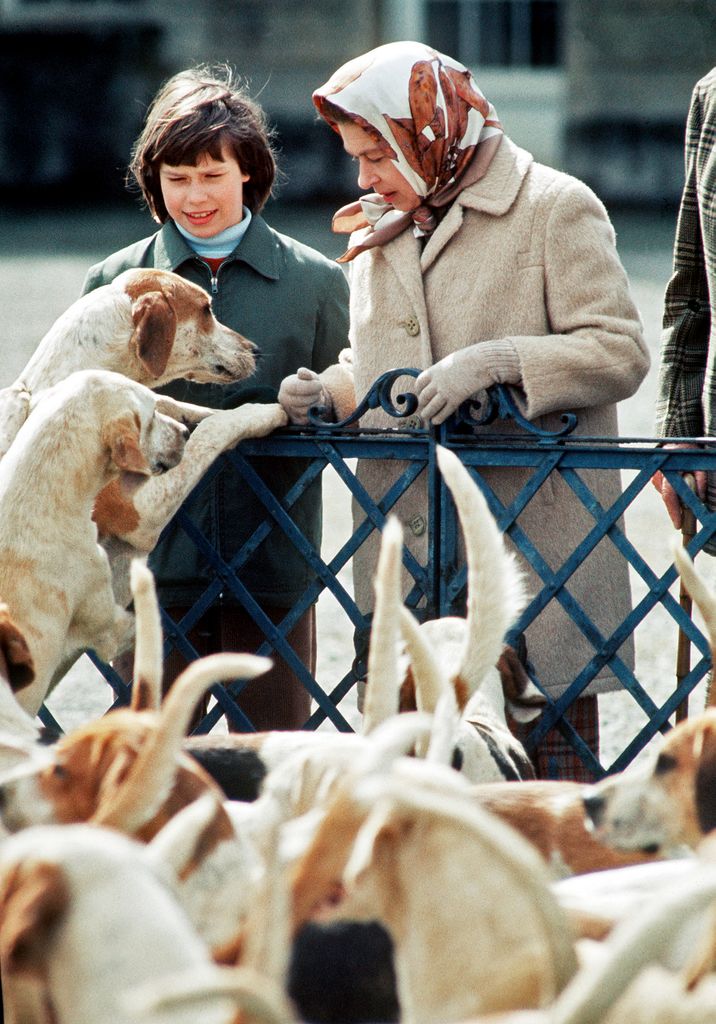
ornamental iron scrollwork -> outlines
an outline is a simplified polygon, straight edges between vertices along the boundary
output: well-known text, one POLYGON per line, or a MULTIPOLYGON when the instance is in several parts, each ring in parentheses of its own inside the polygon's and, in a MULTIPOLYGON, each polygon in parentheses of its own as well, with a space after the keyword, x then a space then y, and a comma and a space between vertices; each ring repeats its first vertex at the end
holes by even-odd
POLYGON ((412 415, 416 411, 418 402, 416 394, 410 392, 397 394, 394 399, 391 392, 396 380, 402 376, 417 377, 421 371, 415 368, 397 368, 384 373, 374 381, 367 393, 351 415, 338 422, 330 423, 320 417, 327 411, 322 407, 312 407, 307 414, 310 425, 340 429, 357 422, 365 412, 380 407, 391 417, 402 419, 412 415))
MULTIPOLYGON (((497 384, 482 392, 480 399, 470 398, 462 403, 448 421, 448 430, 462 430, 490 424, 498 420, 512 420, 527 433, 539 439, 552 440, 569 435, 577 425, 577 416, 573 413, 562 413, 560 419, 564 425, 561 430, 549 431, 541 428, 524 417, 519 408, 512 391, 509 387, 497 384)), ((416 394, 409 392, 401 392, 394 396, 392 392, 397 379, 406 376, 416 378, 421 371, 416 368, 397 368, 386 372, 377 378, 352 414, 339 422, 330 422, 324 418, 327 413, 326 407, 315 406, 308 410, 308 421, 311 426, 322 428, 341 429, 356 423, 366 411, 380 407, 390 416, 397 419, 404 419, 414 414, 418 404, 416 394)))
POLYGON ((470 398, 461 404, 452 417, 455 426, 461 428, 487 425, 499 420, 511 419, 527 433, 539 439, 552 440, 568 435, 576 428, 578 420, 576 414, 569 412, 560 415, 561 422, 565 425, 560 430, 554 431, 545 430, 523 416, 518 406, 511 388, 502 384, 497 384, 483 391, 480 399, 470 398))

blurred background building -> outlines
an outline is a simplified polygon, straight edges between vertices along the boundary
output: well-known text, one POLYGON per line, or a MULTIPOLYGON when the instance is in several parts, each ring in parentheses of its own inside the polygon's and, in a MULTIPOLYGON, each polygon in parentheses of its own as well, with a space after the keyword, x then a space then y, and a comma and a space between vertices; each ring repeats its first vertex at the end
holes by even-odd
POLYGON ((316 0, 69 0, 0 0, 0 181, 5 202, 26 194, 103 199, 124 195, 124 169, 150 95, 174 71, 198 62, 228 62, 244 76, 278 129, 284 179, 280 195, 285 199, 343 198, 355 191, 354 169, 342 155, 337 139, 316 120, 309 95, 341 62, 381 43, 402 38, 421 39, 469 64, 511 136, 541 159, 583 177, 610 204, 675 204, 681 190, 684 123, 692 84, 716 63, 716 3, 712 0, 316 0))

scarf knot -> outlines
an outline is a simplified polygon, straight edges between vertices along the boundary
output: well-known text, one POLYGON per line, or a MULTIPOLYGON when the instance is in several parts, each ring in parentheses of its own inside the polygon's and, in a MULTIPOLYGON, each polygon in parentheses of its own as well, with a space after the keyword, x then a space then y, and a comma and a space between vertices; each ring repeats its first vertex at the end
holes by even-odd
POLYGON ((493 106, 485 99, 469 70, 459 62, 419 42, 400 42, 383 45, 343 65, 312 97, 319 114, 339 133, 346 120, 365 132, 395 166, 417 198, 417 206, 407 213, 396 210, 378 194, 371 194, 335 213, 334 230, 341 232, 367 228, 364 235, 338 262, 347 262, 369 247, 383 244, 412 224, 418 238, 433 233, 443 210, 461 190, 484 176, 502 138, 502 128, 493 106))

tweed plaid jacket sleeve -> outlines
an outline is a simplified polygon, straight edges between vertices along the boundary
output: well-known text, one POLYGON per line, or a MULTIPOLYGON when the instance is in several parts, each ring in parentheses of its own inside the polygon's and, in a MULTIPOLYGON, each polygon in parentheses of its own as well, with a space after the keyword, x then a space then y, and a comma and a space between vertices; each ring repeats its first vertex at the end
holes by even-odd
POLYGON ((711 326, 716 308, 716 67, 694 86, 687 122, 685 142, 685 181, 677 223, 674 250, 673 273, 666 290, 663 321, 655 429, 660 437, 690 437, 716 434, 716 350, 710 344, 711 326))

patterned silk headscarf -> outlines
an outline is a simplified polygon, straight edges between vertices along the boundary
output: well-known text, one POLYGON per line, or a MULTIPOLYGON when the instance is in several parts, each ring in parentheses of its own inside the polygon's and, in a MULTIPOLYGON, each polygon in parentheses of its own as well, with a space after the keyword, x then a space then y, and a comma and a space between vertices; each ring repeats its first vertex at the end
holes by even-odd
POLYGON ((396 210, 379 195, 372 193, 337 211, 333 219, 334 232, 351 232, 365 226, 369 229, 359 243, 350 248, 337 262, 347 262, 366 249, 387 242, 413 223, 416 235, 430 234, 437 224, 436 209, 449 204, 458 192, 483 176, 501 140, 502 129, 493 106, 484 98, 467 67, 419 42, 399 42, 383 45, 343 65, 312 97, 319 114, 337 131, 340 120, 346 118, 368 133, 389 157, 418 196, 425 200, 417 209, 407 213, 396 210))

